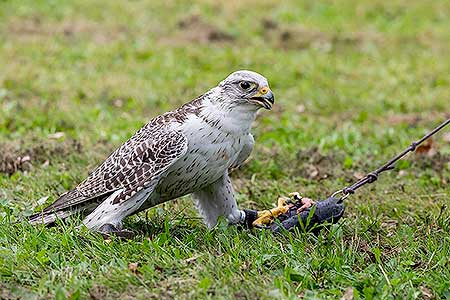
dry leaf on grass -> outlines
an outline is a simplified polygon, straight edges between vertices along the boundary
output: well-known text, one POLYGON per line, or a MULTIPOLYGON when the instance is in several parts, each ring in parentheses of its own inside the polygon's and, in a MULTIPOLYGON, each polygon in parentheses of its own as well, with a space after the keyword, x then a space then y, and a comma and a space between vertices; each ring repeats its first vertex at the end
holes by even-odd
POLYGON ((191 257, 186 259, 185 260, 186 263, 192 263, 196 261, 201 255, 195 255, 191 257))
POLYGON ((364 173, 356 171, 356 172, 353 173, 353 175, 357 180, 358 178, 358 180, 363 178, 365 175, 364 173))
POLYGON ((434 299, 435 299, 435 298, 431 290, 428 288, 424 286, 421 286, 420 289, 422 293, 423 299, 427 300, 434 299))
POLYGON ((433 156, 435 153, 436 155, 436 150, 434 146, 434 143, 432 137, 424 142, 416 148, 415 153, 420 154, 428 155, 429 156, 433 156))
POLYGON ((304 105, 303 104, 299 104, 301 105, 296 106, 296 112, 299 113, 304 113, 306 109, 304 105))
POLYGON ((65 133, 63 132, 55 132, 57 133, 49 134, 48 137, 50 139, 59 139, 65 136, 65 133))
POLYGON ((348 287, 345 291, 341 299, 342 300, 353 300, 354 298, 353 291, 353 287, 348 287))
POLYGON ((137 274, 140 272, 136 269, 138 269, 138 263, 136 262, 133 263, 129 263, 128 266, 128 268, 132 273, 136 275, 137 274))

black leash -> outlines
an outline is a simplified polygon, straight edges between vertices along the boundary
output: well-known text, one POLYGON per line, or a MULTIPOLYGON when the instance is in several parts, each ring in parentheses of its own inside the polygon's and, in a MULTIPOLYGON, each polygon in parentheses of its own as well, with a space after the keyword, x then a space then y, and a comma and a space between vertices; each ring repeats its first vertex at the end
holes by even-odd
POLYGON ((339 199, 342 201, 348 197, 349 195, 354 194, 356 190, 363 186, 374 182, 378 179, 378 175, 383 172, 395 169, 395 163, 406 155, 410 152, 414 152, 418 146, 442 129, 450 123, 450 119, 448 119, 430 132, 417 141, 412 143, 409 147, 382 166, 374 171, 369 173, 351 186, 345 188, 335 192, 331 197, 334 197, 342 192, 343 196, 339 199))

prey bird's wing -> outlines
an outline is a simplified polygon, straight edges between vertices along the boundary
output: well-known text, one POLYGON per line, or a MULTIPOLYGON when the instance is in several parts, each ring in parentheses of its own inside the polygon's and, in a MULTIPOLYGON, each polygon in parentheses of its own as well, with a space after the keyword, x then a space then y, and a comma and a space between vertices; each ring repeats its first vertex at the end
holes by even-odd
POLYGON ((114 152, 80 184, 74 189, 63 195, 51 205, 42 212, 51 212, 84 206, 84 204, 90 204, 98 199, 103 199, 120 189, 122 191, 114 198, 114 204, 125 201, 141 190, 151 185, 176 161, 187 152, 187 141, 185 136, 180 132, 169 128, 168 124, 154 125, 149 123, 138 131, 135 135, 114 152))

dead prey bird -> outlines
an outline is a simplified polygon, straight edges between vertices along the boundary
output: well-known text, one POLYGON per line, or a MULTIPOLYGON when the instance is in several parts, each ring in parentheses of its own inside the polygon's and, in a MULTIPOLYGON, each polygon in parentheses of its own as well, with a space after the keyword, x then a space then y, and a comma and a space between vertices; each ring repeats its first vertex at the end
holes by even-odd
POLYGON ((223 216, 232 224, 246 221, 246 212, 238 208, 229 176, 228 170, 240 166, 249 156, 255 143, 250 131, 257 112, 260 108, 271 109, 274 102, 274 97, 265 77, 252 71, 238 71, 231 74, 218 85, 197 98, 172 111, 153 118, 113 153, 82 182, 72 190, 60 196, 56 201, 41 212, 30 217, 29 221, 33 224, 43 223, 48 225, 58 219, 63 219, 75 213, 82 213, 86 215, 83 222, 87 228, 107 234, 112 233, 120 233, 122 229, 122 220, 126 217, 167 201, 186 195, 191 193, 199 211, 208 227, 215 226, 219 216, 223 216))

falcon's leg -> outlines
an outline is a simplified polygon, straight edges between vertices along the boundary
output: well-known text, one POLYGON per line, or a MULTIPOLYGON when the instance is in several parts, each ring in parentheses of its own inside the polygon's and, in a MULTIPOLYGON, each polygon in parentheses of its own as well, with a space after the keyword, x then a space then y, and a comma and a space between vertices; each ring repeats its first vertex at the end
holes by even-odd
POLYGON ((245 221, 245 211, 239 210, 235 199, 232 185, 227 172, 214 183, 201 190, 194 193, 192 195, 196 203, 196 206, 200 213, 202 215, 207 226, 211 228, 216 225, 219 216, 225 216, 230 224, 236 224, 245 221))
POLYGON ((91 213, 83 220, 84 225, 91 230, 98 231, 103 234, 113 234, 119 237, 123 231, 123 235, 130 235, 130 232, 122 230, 122 220, 126 217, 135 213, 139 210, 143 203, 148 197, 151 191, 147 190, 143 190, 125 201, 114 204, 114 200, 123 190, 118 190, 107 198, 91 213))

